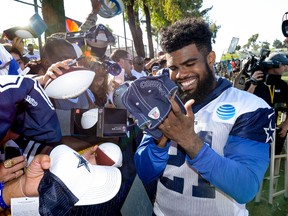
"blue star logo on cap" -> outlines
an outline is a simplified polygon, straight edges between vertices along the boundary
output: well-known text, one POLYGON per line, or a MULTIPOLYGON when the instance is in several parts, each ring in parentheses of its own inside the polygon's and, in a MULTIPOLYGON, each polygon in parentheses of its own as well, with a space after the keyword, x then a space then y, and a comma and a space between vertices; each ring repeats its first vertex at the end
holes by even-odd
POLYGON ((77 168, 84 166, 85 166, 85 167, 90 173, 89 165, 88 167, 88 162, 85 160, 87 159, 85 159, 80 155, 74 152, 74 153, 76 156, 76 158, 77 156, 79 160, 79 164, 78 164, 77 168))
POLYGON ((222 120, 226 120, 230 119, 235 115, 236 111, 235 107, 233 105, 229 104, 224 104, 217 108, 216 113, 218 117, 222 120))

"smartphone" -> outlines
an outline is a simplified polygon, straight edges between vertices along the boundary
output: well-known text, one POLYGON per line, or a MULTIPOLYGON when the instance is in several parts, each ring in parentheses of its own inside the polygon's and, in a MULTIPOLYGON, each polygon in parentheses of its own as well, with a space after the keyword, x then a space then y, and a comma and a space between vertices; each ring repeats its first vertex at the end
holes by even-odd
POLYGON ((5 149, 5 156, 6 160, 9 159, 23 155, 22 154, 22 149, 18 147, 7 146, 5 149))

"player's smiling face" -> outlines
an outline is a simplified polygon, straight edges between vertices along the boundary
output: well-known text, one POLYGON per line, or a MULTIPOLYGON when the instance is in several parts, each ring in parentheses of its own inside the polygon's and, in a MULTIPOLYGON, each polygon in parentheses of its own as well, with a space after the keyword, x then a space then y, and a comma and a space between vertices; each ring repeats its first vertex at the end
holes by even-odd
POLYGON ((166 54, 167 64, 171 71, 170 77, 179 87, 179 95, 184 103, 192 98, 196 100, 194 101, 197 103, 201 102, 210 91, 215 87, 216 83, 215 76, 212 68, 215 61, 215 52, 210 52, 207 57, 202 55, 198 50, 195 44, 191 44, 183 48, 171 53, 166 54))

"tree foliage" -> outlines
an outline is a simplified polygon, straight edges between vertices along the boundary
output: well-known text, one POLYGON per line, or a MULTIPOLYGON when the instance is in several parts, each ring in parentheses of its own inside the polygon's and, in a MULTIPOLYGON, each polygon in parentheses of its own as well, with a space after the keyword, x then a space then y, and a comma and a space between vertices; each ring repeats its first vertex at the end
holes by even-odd
POLYGON ((282 42, 281 41, 277 39, 276 38, 272 44, 272 48, 270 43, 266 41, 262 42, 258 41, 259 35, 260 34, 253 34, 248 40, 246 44, 244 46, 243 44, 243 49, 248 50, 254 53, 259 53, 260 48, 272 50, 275 49, 284 49, 286 46, 285 42, 286 41, 282 42))
POLYGON ((283 42, 279 41, 281 40, 275 39, 272 45, 274 45, 272 46, 278 49, 281 48, 285 48, 286 46, 285 41, 283 42))
POLYGON ((66 30, 65 18, 64 1, 62 0, 42 0, 42 12, 43 18, 48 27, 45 33, 45 35, 46 37, 52 34, 52 33, 61 32, 65 32, 66 30))
MULTIPOLYGON (((137 55, 145 57, 143 38, 143 33, 141 27, 141 21, 143 21, 142 17, 144 16, 146 26, 150 57, 154 57, 152 36, 158 37, 159 31, 164 27, 166 27, 178 20, 187 17, 206 17, 209 21, 208 13, 212 8, 212 7, 202 10, 202 0, 193 0, 195 1, 187 0, 123 0, 125 7, 125 18, 129 26, 137 55)), ((62 32, 66 30, 65 25, 65 13, 63 0, 42 0, 42 11, 44 20, 47 24, 48 28, 46 36, 56 32, 62 32)), ((220 27, 214 23, 210 23, 211 29, 213 33, 213 42, 215 42, 217 32, 220 27)))
MULTIPOLYGON (((200 10, 202 6, 202 0, 189 1, 187 0, 126 0, 126 11, 128 19, 128 23, 131 18, 132 14, 130 10, 133 8, 133 10, 137 11, 137 15, 142 15, 144 12, 147 33, 147 37, 149 42, 149 51, 152 52, 151 46, 153 46, 152 39, 152 34, 157 38, 160 30, 168 26, 178 20, 187 17, 202 17, 207 16, 208 12, 212 9, 212 7, 202 10, 200 10)), ((213 35, 213 42, 215 42, 216 35, 219 28, 221 28, 214 23, 210 24, 213 35)), ((129 25, 131 32, 136 30, 137 26, 132 27, 133 23, 130 23, 129 25)), ((132 33, 133 40, 139 40, 139 37, 135 38, 132 33)), ((135 43, 135 49, 137 49, 135 43)), ((138 22, 140 19, 138 17, 138 22)))

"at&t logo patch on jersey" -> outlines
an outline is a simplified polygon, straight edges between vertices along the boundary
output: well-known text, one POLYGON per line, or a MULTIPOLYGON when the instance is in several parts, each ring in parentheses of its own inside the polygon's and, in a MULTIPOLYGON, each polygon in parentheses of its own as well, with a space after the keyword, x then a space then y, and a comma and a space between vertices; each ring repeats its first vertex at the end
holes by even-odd
POLYGON ((215 108, 213 112, 212 117, 213 121, 218 122, 224 122, 233 124, 235 120, 236 114, 236 108, 235 104, 219 103, 215 108))

